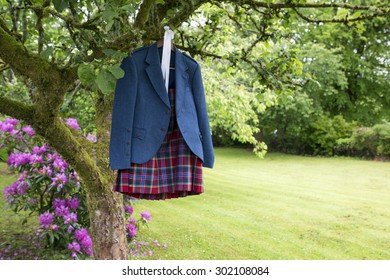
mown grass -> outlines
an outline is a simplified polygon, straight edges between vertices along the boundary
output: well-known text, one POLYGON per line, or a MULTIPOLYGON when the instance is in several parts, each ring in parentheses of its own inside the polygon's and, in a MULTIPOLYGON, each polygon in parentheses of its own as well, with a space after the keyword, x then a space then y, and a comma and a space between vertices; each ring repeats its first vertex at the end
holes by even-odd
MULTIPOLYGON (((239 149, 217 148, 215 169, 204 169, 205 193, 199 196, 161 201, 139 201, 135 206, 136 215, 145 209, 152 213, 152 220, 149 227, 140 231, 138 239, 151 243, 157 239, 162 246, 151 246, 154 253, 151 259, 306 259, 390 259, 390 163, 368 161, 346 158, 321 158, 303 157, 269 153, 265 159, 258 159, 251 152, 239 149), (163 243, 168 243, 168 248, 164 248, 163 243)), ((9 212, 3 212, 0 218, 0 243, 2 231, 13 232, 24 231, 17 220, 8 220, 9 212)), ((14 180, 0 172, 0 189, 14 180)), ((4 199, 0 198, 0 207, 4 208, 4 199)))
POLYGON ((257 158, 250 152, 237 149, 216 149, 216 164, 214 170, 204 169, 205 176, 205 193, 200 196, 166 201, 141 201, 136 206, 137 212, 147 209, 153 214, 149 230, 141 232, 139 237, 150 240, 155 239, 169 244, 168 250, 161 250, 157 255, 163 259, 390 259, 390 163, 368 161, 346 158, 320 158, 304 157, 276 154, 270 154, 263 160, 257 158))

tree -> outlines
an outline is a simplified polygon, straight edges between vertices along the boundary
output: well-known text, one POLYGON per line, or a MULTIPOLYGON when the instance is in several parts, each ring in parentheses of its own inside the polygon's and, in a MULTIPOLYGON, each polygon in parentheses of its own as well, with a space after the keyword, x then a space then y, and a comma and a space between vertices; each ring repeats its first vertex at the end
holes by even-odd
MULTIPOLYGON (((228 57, 229 65, 237 65, 238 60, 246 62, 245 66, 254 70, 264 85, 271 76, 278 77, 278 69, 263 61, 246 55, 259 43, 272 38, 268 28, 280 19, 283 21, 291 13, 301 13, 301 9, 341 9, 348 12, 344 17, 330 18, 328 21, 347 22, 385 16, 389 14, 389 7, 346 4, 340 1, 329 3, 298 1, 275 2, 267 0, 262 2, 253 0, 227 1, 177 0, 117 0, 109 1, 97 0, 93 1, 61 0, 27 0, 13 1, 3 0, 0 12, 0 52, 2 79, 8 83, 22 83, 27 91, 28 101, 19 101, 17 92, 12 96, 0 94, 0 112, 27 122, 55 148, 80 176, 85 187, 88 207, 91 219, 91 235, 93 240, 95 259, 127 259, 126 241, 121 197, 111 192, 114 176, 108 165, 108 148, 114 82, 124 74, 118 65, 124 54, 139 46, 147 44, 162 37, 163 24, 179 30, 184 22, 191 22, 191 18, 200 6, 210 3, 216 9, 215 13, 224 12, 225 8, 230 7, 239 14, 231 14, 231 20, 244 27, 249 24, 258 27, 254 30, 261 35, 252 37, 249 46, 240 53, 228 57), (67 127, 60 119, 61 108, 74 92, 82 89, 92 96, 94 101, 97 138, 97 144, 91 144, 78 132, 67 127)), ((207 48, 196 46, 196 38, 182 38, 182 46, 177 46, 194 54, 209 55, 207 48)), ((282 79, 275 84, 289 82, 282 79)))
MULTIPOLYGON (((346 84, 342 85, 338 82, 339 86, 334 88, 333 93, 328 93, 326 98, 317 99, 332 116, 342 113, 346 119, 359 121, 360 125, 372 125, 390 117, 390 85, 388 77, 390 68, 390 59, 388 50, 390 39, 389 18, 382 17, 366 21, 350 22, 346 24, 334 25, 325 24, 321 22, 314 24, 305 24, 299 23, 300 44, 321 44, 324 48, 329 50, 339 57, 338 61, 343 66, 341 70, 335 77, 346 78, 346 84)), ((318 17, 331 16, 344 17, 347 11, 340 9, 333 11, 316 11, 313 16, 318 17)), ((354 2, 375 5, 384 4, 379 0, 363 0, 354 2)), ((322 88, 328 84, 320 82, 322 88)))

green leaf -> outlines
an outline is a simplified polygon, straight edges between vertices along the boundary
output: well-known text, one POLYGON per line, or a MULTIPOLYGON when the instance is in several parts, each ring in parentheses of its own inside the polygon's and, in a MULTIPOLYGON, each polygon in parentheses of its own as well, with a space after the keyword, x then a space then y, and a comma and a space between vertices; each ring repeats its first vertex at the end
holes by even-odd
POLYGON ((104 49, 103 52, 106 56, 114 57, 116 51, 112 49, 104 49))
POLYGON ((52 54, 54 50, 54 48, 50 46, 48 47, 40 53, 40 57, 43 59, 47 60, 52 54))
POLYGON ((109 70, 113 76, 117 79, 119 79, 123 77, 124 76, 124 72, 122 68, 121 68, 119 64, 115 65, 111 66, 110 65, 109 70))
POLYGON ((124 52, 118 50, 108 49, 104 49, 103 52, 106 56, 111 57, 114 59, 119 60, 117 61, 121 60, 127 56, 128 56, 128 54, 124 52))
POLYGON ((50 244, 54 244, 54 236, 53 232, 50 232, 49 234, 50 242, 49 240, 50 244))
POLYGON ((98 74, 96 78, 96 82, 98 86, 98 87, 102 92, 102 93, 107 95, 113 92, 115 87, 116 82, 116 78, 108 70, 104 69, 98 73, 98 74))
POLYGON ((110 30, 112 27, 114 23, 114 20, 108 20, 106 25, 105 26, 105 30, 106 32, 110 31, 110 30))
POLYGON ((58 12, 62 12, 66 7, 67 9, 67 1, 63 0, 53 0, 53 3, 55 8, 58 12))
POLYGON ((38 185, 47 177, 40 175, 38 176, 37 177, 35 183, 37 185, 38 185))
POLYGON ((94 83, 95 79, 96 78, 94 69, 92 65, 88 64, 81 64, 78 69, 78 75, 82 84, 88 86, 92 85, 94 83))
POLYGON ((199 50, 200 50, 202 46, 202 42, 197 42, 195 45, 196 49, 199 50))
POLYGON ((347 9, 340 8, 339 10, 338 8, 337 14, 337 18, 346 18, 349 12, 349 10, 347 9))
POLYGON ((118 15, 119 15, 117 11, 110 6, 107 6, 106 10, 104 10, 102 14, 102 18, 103 20, 108 22, 112 21, 113 18, 118 17, 118 15))
POLYGON ((3 148, 0 148, 0 161, 7 162, 9 157, 8 152, 8 151, 5 147, 1 147, 3 148))
POLYGON ((137 10, 136 7, 138 6, 131 4, 127 4, 129 5, 125 5, 118 8, 123 11, 127 11, 132 13, 136 11, 137 10))

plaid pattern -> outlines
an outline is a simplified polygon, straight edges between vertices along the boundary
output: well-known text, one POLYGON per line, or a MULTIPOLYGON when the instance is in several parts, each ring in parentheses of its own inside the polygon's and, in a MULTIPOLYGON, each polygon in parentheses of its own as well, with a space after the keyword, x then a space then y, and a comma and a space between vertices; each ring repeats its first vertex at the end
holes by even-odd
POLYGON ((175 89, 169 89, 169 95, 171 106, 171 118, 169 128, 162 144, 154 158, 143 164, 138 164, 132 163, 130 169, 118 170, 118 173, 114 190, 138 199, 143 199, 154 200, 175 198, 199 194, 203 193, 202 172, 202 161, 192 153, 182 136, 177 124, 175 110, 175 89))

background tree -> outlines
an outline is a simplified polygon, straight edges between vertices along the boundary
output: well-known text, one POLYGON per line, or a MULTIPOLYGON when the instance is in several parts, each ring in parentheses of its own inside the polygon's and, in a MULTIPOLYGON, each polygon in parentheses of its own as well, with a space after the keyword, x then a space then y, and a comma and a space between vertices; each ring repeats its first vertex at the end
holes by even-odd
MULTIPOLYGON (((369 21, 361 21, 342 24, 326 24, 329 18, 344 18, 348 12, 343 9, 310 10, 310 13, 297 10, 296 16, 305 20, 305 22, 294 20, 289 28, 295 30, 294 39, 298 43, 294 46, 299 49, 297 56, 303 65, 302 77, 298 80, 302 87, 294 92, 294 96, 286 102, 278 104, 261 114, 260 119, 263 140, 268 144, 271 150, 303 154, 321 154, 332 155, 338 149, 337 153, 351 154, 351 148, 361 150, 358 146, 354 147, 355 140, 347 141, 356 127, 367 127, 376 124, 380 127, 387 127, 381 123, 390 121, 389 107, 390 87, 388 77, 390 66, 388 47, 389 37, 389 18, 375 18, 369 21), (326 138, 330 141, 326 144, 322 141, 326 138)), ((354 4, 381 4, 382 1, 354 1, 354 4)), ((355 151, 357 155, 361 155, 360 151, 355 151)), ((386 136, 385 129, 381 134, 386 136)), ((370 152, 370 157, 374 154, 370 152)))
MULTIPOLYGON (((338 62, 341 64, 343 73, 335 73, 335 79, 345 77, 347 83, 343 86, 339 85, 332 94, 327 94, 327 97, 316 98, 331 115, 336 115, 342 113, 345 118, 350 121, 355 120, 364 125, 372 125, 380 121, 384 118, 389 118, 390 104, 390 83, 388 78, 390 67, 390 55, 388 51, 390 40, 389 18, 383 17, 366 21, 352 22, 340 25, 318 23, 313 25, 308 23, 304 25, 300 24, 299 33, 301 37, 300 41, 304 48, 307 43, 311 43, 322 44, 325 48, 339 56, 338 62)), ((347 11, 339 9, 335 11, 327 11, 328 16, 344 17, 347 11)), ((379 5, 384 1, 370 0, 368 1, 356 1, 357 4, 366 4, 379 5)), ((324 10, 313 13, 318 17, 318 13, 325 14, 324 10)), ((325 83, 320 82, 322 87, 327 86, 325 83)))
MULTIPOLYGON (((225 63, 225 69, 232 67, 249 75, 245 80, 237 76, 237 81, 248 88, 256 108, 263 108, 274 99, 273 95, 293 87, 295 80, 288 74, 297 64, 280 41, 290 30, 291 15, 299 15, 307 21, 316 17, 305 18, 308 10, 343 11, 342 15, 332 14, 325 20, 343 23, 388 16, 389 8, 379 4, 375 6, 347 4, 340 0, 329 3, 305 1, 260 1, 250 0, 228 1, 118 0, 110 1, 96 0, 92 1, 62 0, 24 0, 14 1, 2 0, 0 12, 0 49, 2 89, 6 88, 7 92, 0 92, 0 112, 27 122, 56 149, 81 177, 85 189, 91 221, 91 235, 93 240, 95 259, 127 259, 127 250, 121 197, 112 192, 113 174, 108 165, 108 148, 113 93, 116 79, 124 75, 118 64, 125 55, 136 47, 148 44, 162 37, 163 26, 167 25, 178 31, 176 42, 179 48, 206 57, 213 57, 225 63), (95 127, 98 141, 95 145, 87 141, 80 132, 68 128, 61 120, 61 116, 83 106, 71 105, 75 100, 81 102, 91 102, 95 108, 89 112, 95 115, 95 127), (204 29, 195 29, 187 34, 187 29, 203 12, 200 7, 210 9, 204 29), (228 18, 234 29, 225 29, 226 37, 219 40, 221 32, 219 22, 228 18), (235 50, 224 53, 222 43, 231 41, 235 50)), ((241 132, 236 129, 238 140, 248 141, 252 139, 239 136, 241 132)))

